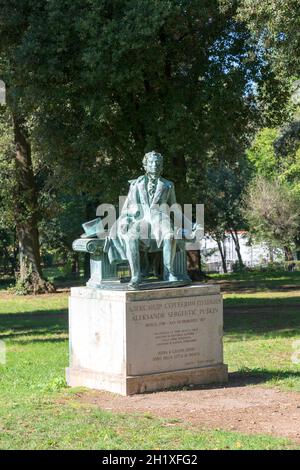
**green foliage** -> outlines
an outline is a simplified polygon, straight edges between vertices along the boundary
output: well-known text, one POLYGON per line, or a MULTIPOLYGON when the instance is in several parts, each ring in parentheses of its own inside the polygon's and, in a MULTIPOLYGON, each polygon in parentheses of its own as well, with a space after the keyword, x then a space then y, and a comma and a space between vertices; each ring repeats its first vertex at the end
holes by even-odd
POLYGON ((242 200, 245 189, 251 174, 247 159, 243 157, 234 163, 230 164, 226 163, 220 163, 218 167, 209 167, 207 173, 207 183, 205 211, 205 216, 206 230, 221 236, 227 230, 239 230, 244 227, 245 223, 242 211, 242 200))
POLYGON ((120 0, 113 2, 89 0, 43 1, 22 0, 6 3, 0 13, 3 63, 8 64, 3 77, 8 81, 13 80, 10 70, 14 67, 18 91, 23 107, 33 118, 29 120, 36 148, 51 164, 60 162, 67 171, 73 173, 74 189, 89 193, 100 188, 102 200, 117 200, 119 186, 126 193, 128 179, 141 170, 141 156, 145 150, 157 148, 166 155, 169 177, 177 182, 179 199, 191 197, 186 192, 186 178, 193 180, 200 174, 193 169, 202 166, 208 158, 231 159, 237 147, 244 148, 245 134, 250 133, 255 113, 251 79, 259 80, 260 57, 256 55, 244 25, 234 19, 234 6, 222 9, 218 1, 136 0, 120 0))
POLYGON ((0 74, 7 85, 7 101, 10 111, 24 116, 32 148, 34 175, 39 192, 39 225, 43 254, 50 249, 66 257, 72 241, 80 231, 80 222, 94 216, 96 206, 102 202, 117 202, 119 195, 128 193, 128 179, 140 174, 142 154, 155 148, 166 156, 166 177, 175 181, 179 202, 205 202, 209 196, 213 207, 215 202, 207 175, 222 163, 220 173, 229 172, 226 196, 233 192, 225 209, 222 199, 223 187, 216 188, 219 195, 216 211, 221 210, 220 216, 209 218, 219 224, 240 225, 242 221, 238 208, 240 190, 234 187, 233 179, 238 178, 237 186, 241 185, 240 168, 233 168, 244 152, 258 120, 257 98, 253 84, 261 83, 264 62, 251 38, 246 24, 235 16, 236 2, 185 0, 118 0, 111 2, 104 0, 13 0, 0 3, 0 74))
POLYGON ((45 384, 40 384, 40 388, 42 392, 54 392, 58 391, 67 387, 66 381, 64 377, 58 376, 59 377, 55 377, 49 382, 45 384))
POLYGON ((277 75, 281 78, 300 77, 300 59, 299 55, 300 39, 300 3, 296 0, 287 0, 283 1, 271 0, 241 0, 239 3, 239 17, 247 22, 249 27, 255 35, 261 46, 265 48, 268 59, 277 75))
MULTIPOLYGON (((278 159, 272 146, 278 136, 276 128, 291 116, 290 90, 292 81, 299 75, 298 45, 299 37, 297 13, 299 9, 294 0, 281 3, 278 8, 276 1, 186 0, 118 0, 111 2, 104 0, 13 0, 0 3, 0 74, 7 85, 7 99, 9 110, 24 117, 32 148, 34 176, 39 192, 39 226, 43 253, 50 251, 66 260, 71 248, 71 242, 81 231, 80 223, 95 216, 95 207, 102 202, 118 202, 118 195, 127 193, 128 179, 140 174, 142 153, 154 148, 166 155, 166 177, 175 181, 179 202, 206 202, 206 226, 221 237, 226 229, 240 229, 245 223, 241 207, 242 194, 249 178, 249 169, 243 155, 254 133, 261 124, 265 125, 248 152, 248 158, 255 173, 273 179, 278 172, 283 182, 287 182, 295 194, 300 194, 298 146, 284 158, 278 159)), ((13 240, 15 181, 11 161, 12 141, 11 116, 2 113, 0 136, 0 228, 8 231, 8 238, 13 240)))
POLYGON ((253 143, 247 151, 247 156, 253 168, 255 174, 270 179, 279 178, 282 182, 287 184, 296 195, 300 195, 300 150, 299 131, 293 138, 289 138, 287 134, 291 131, 290 127, 292 123, 279 130, 276 128, 264 128, 258 132, 253 143))
POLYGON ((282 168, 280 178, 288 183, 296 197, 300 198, 300 146, 294 155, 289 155, 282 163, 282 168))
POLYGON ((244 265, 239 262, 240 261, 235 261, 232 265, 232 272, 235 273, 242 273, 248 270, 248 268, 244 265))
POLYGON ((299 2, 295 0, 280 1, 274 0, 242 0, 238 3, 237 18, 245 23, 251 34, 251 39, 256 45, 256 53, 261 56, 263 63, 261 70, 261 80, 257 86, 260 121, 264 127, 273 127, 281 125, 290 119, 293 112, 293 103, 289 100, 294 80, 300 77, 299 45, 300 41, 299 26, 299 2))
POLYGON ((14 206, 15 184, 15 170, 12 157, 14 150, 12 128, 11 120, 8 112, 0 104, 0 227, 12 231, 15 225, 14 216, 14 206))
POLYGON ((31 281, 33 273, 32 268, 32 267, 29 263, 28 269, 25 276, 22 278, 18 275, 17 274, 15 285, 10 287, 10 292, 14 293, 16 295, 27 295, 32 293, 32 285, 31 281))
POLYGON ((275 155, 274 144, 275 140, 278 136, 278 130, 273 128, 263 128, 256 134, 255 139, 250 147, 247 151, 247 156, 250 162, 254 169, 255 174, 268 178, 272 178, 276 175, 276 171, 278 167, 278 162, 275 155))
POLYGON ((29 285, 29 281, 30 277, 29 276, 23 280, 24 279, 17 278, 15 285, 10 288, 10 292, 11 292, 17 295, 24 296, 22 295, 27 295, 31 293, 31 289, 29 285))
POLYGON ((258 240, 262 240, 268 242, 272 246, 290 247, 294 240, 298 232, 300 212, 299 211, 299 199, 294 194, 286 183, 282 182, 278 179, 268 179, 261 176, 256 176, 250 183, 245 199, 246 208, 245 213, 253 234, 258 240))
POLYGON ((286 269, 288 271, 300 271, 300 261, 298 260, 291 260, 293 261, 288 261, 283 264, 284 269, 286 269))
POLYGON ((12 156, 14 149, 11 121, 8 113, 3 106, 0 105, 0 270, 4 270, 7 275, 9 271, 13 272, 15 268, 16 246, 14 211, 15 181, 15 169, 13 163, 12 156))

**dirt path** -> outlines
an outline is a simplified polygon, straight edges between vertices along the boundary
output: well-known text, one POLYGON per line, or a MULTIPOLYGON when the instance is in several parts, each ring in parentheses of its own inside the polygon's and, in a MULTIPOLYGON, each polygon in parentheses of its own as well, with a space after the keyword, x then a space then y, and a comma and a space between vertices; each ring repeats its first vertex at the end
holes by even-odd
POLYGON ((195 425, 208 429, 221 429, 250 434, 267 434, 280 437, 286 437, 300 444, 300 393, 279 391, 275 388, 266 388, 259 386, 234 386, 225 388, 205 389, 192 388, 184 391, 171 391, 137 395, 129 397, 123 397, 105 392, 93 391, 82 392, 77 394, 77 400, 114 412, 147 413, 160 417, 178 420, 178 424, 195 425))

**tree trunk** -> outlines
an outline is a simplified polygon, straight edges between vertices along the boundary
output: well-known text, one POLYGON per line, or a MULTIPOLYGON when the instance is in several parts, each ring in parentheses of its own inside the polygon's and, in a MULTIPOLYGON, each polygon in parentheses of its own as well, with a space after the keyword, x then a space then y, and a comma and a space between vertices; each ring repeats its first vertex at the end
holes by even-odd
POLYGON ((240 245, 238 235, 237 230, 233 229, 231 230, 230 231, 231 235, 235 245, 235 249, 238 257, 238 261, 241 268, 244 264, 242 258, 240 249, 240 245))
POLYGON ((72 274, 78 274, 80 270, 79 269, 79 253, 77 252, 73 253, 72 254, 72 261, 71 270, 72 274))
POLYGON ((226 256, 226 248, 224 243, 224 239, 222 242, 222 240, 218 238, 216 239, 219 250, 221 257, 222 261, 222 265, 224 273, 227 273, 226 256))
POLYGON ((202 271, 200 250, 189 250, 185 253, 187 253, 187 264, 188 274, 192 281, 201 281, 207 278, 206 274, 202 271))
POLYGON ((285 259, 286 261, 290 261, 294 260, 294 257, 292 252, 290 248, 291 247, 285 246, 284 247, 285 259))
POLYGON ((186 178, 187 170, 185 158, 183 154, 178 153, 173 158, 173 166, 172 170, 173 174, 172 177, 175 184, 176 197, 178 203, 183 204, 189 202, 189 190, 188 186, 186 182, 186 178))
POLYGON ((89 253, 85 253, 84 258, 84 278, 87 279, 89 278, 91 274, 90 269, 90 255, 89 253))
POLYGON ((42 274, 39 240, 38 225, 38 211, 37 190, 33 171, 31 155, 31 149, 25 125, 24 119, 13 113, 14 136, 15 144, 15 167, 16 177, 15 202, 17 234, 19 243, 20 269, 19 279, 21 283, 26 283, 28 290, 34 293, 38 293, 50 290, 54 287, 44 281, 42 274))
POLYGON ((270 263, 274 263, 274 254, 272 246, 269 246, 269 247, 270 263))
POLYGON ((296 253, 296 259, 299 260, 300 260, 300 235, 298 235, 295 237, 296 253))
POLYGON ((16 229, 14 230, 13 239, 13 255, 11 263, 11 274, 14 275, 16 271, 18 262, 17 258, 18 254, 18 241, 17 236, 16 229))

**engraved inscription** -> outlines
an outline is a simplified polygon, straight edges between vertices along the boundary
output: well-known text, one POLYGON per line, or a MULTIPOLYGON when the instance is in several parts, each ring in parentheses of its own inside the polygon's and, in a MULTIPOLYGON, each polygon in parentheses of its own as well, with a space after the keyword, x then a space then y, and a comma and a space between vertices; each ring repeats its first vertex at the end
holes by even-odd
POLYGON ((134 358, 129 354, 130 363, 136 364, 136 374, 199 367, 222 362, 221 351, 222 316, 221 299, 220 294, 189 298, 136 302, 127 304, 129 327, 132 333, 131 339, 135 346, 129 349, 134 354, 134 358))

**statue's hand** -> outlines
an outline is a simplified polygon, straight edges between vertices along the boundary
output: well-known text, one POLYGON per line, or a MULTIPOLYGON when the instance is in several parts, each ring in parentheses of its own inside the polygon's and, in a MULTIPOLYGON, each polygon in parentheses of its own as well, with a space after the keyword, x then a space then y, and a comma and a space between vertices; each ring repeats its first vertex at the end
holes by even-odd
POLYGON ((139 205, 135 204, 131 204, 128 209, 128 216, 131 218, 138 218, 140 215, 140 209, 139 205))
POLYGON ((193 232, 192 230, 193 236, 193 238, 197 241, 201 240, 203 237, 203 228, 200 224, 196 224, 196 222, 193 226, 193 232))
POLYGON ((120 232, 123 234, 126 234, 127 233, 129 228, 129 224, 128 221, 122 221, 119 227, 120 228, 120 232))
POLYGON ((127 234, 131 228, 134 220, 134 218, 127 215, 127 217, 124 217, 119 223, 119 229, 122 234, 127 234))

